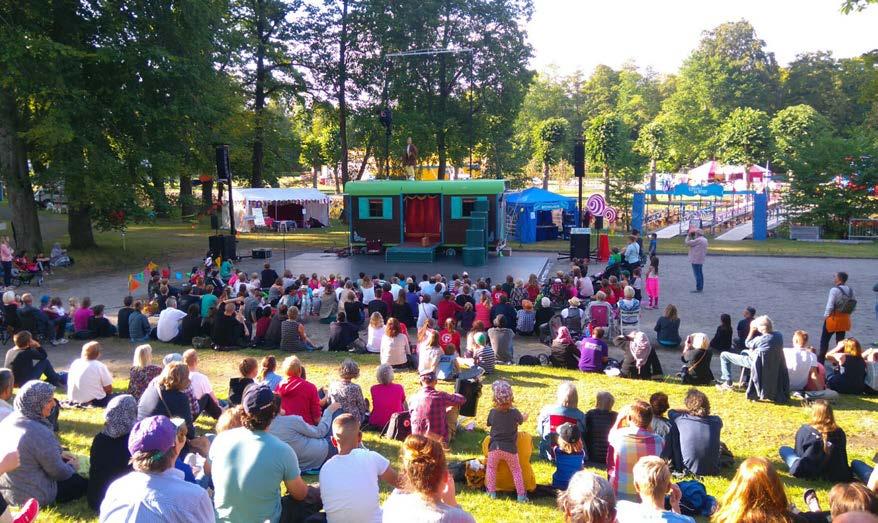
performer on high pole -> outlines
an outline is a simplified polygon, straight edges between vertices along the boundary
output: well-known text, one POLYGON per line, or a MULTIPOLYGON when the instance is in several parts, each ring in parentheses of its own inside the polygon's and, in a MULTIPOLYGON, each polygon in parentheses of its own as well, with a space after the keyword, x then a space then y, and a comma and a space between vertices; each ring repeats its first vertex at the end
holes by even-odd
POLYGON ((407 143, 403 157, 403 163, 407 178, 411 179, 415 179, 415 166, 417 165, 418 157, 418 148, 413 144, 411 136, 407 138, 407 143))

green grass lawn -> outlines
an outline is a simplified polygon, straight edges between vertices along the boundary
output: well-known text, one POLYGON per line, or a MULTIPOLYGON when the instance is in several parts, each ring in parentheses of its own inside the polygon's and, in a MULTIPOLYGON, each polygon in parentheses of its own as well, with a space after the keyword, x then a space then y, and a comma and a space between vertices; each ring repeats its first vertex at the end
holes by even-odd
MULTIPOLYGON (((554 368, 500 366, 498 373, 486 381, 502 377, 512 382, 518 408, 531 416, 521 430, 534 434, 536 417, 542 405, 553 401, 557 384, 566 379, 576 382, 580 397, 580 408, 586 410, 592 406, 596 391, 608 389, 616 398, 616 409, 635 399, 647 399, 651 393, 661 390, 669 395, 672 408, 680 408, 687 387, 673 382, 633 381, 554 368)), ((713 413, 722 417, 724 424, 722 439, 734 454, 737 463, 747 456, 765 456, 782 469, 777 449, 781 444, 793 445, 796 429, 808 420, 807 411, 797 404, 782 406, 766 403, 750 403, 739 393, 723 393, 704 387, 711 401, 713 413)), ((552 499, 540 499, 524 506, 507 497, 492 501, 483 493, 468 490, 464 485, 458 483, 458 501, 481 522, 540 521, 562 521, 552 499)), ((871 460, 878 431, 878 398, 845 397, 835 405, 838 424, 847 432, 849 459, 871 460)), ((79 456, 87 456, 92 437, 101 430, 103 409, 63 410, 61 417, 61 443, 79 456)), ((216 353, 201 350, 201 370, 210 376, 220 397, 226 397, 228 378, 234 375, 238 360, 245 354, 260 358, 265 352, 216 353)), ((487 381, 476 418, 476 428, 472 433, 461 430, 449 457, 450 462, 479 456, 480 443, 486 434, 485 422, 490 406, 490 388, 487 381)), ((305 363, 309 380, 320 386, 334 378, 336 366, 346 356, 337 352, 300 355, 305 363)), ((84 501, 47 509, 40 520, 50 522, 97 521, 84 501)), ((782 476, 791 501, 802 507, 801 495, 807 487, 816 488, 825 507, 830 483, 798 481, 783 472, 782 476)), ((380 439, 374 432, 364 436, 365 445, 387 456, 398 467, 399 442, 380 439)), ((358 382, 366 393, 375 382, 376 356, 364 355, 354 357, 361 364, 361 376, 358 382)), ((705 478, 708 492, 718 497, 724 492, 734 472, 729 468, 721 477, 705 478)), ((538 459, 536 452, 531 460, 538 484, 551 484, 552 465, 538 459)), ((413 372, 397 374, 396 381, 404 385, 410 397, 417 389, 417 377, 413 372)), ((179 349, 156 343, 154 357, 160 360, 163 354, 179 349)), ((114 386, 117 391, 127 390, 126 379, 117 379, 114 386)), ((123 348, 114 352, 116 358, 127 358, 129 349, 123 348)), ((210 425, 199 419, 200 430, 210 430, 210 425)), ((441 385, 444 390, 451 390, 451 385, 441 385)), ((381 496, 386 496, 388 491, 385 487, 381 496)), ((316 482, 317 477, 305 477, 316 482)))

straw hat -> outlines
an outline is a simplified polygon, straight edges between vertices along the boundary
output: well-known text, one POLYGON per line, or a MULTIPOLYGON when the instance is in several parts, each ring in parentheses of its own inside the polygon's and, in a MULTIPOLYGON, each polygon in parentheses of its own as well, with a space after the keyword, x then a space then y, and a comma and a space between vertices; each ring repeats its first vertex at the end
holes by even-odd
POLYGON ((581 303, 578 297, 573 297, 568 300, 569 304, 573 307, 578 307, 582 304, 581 303))

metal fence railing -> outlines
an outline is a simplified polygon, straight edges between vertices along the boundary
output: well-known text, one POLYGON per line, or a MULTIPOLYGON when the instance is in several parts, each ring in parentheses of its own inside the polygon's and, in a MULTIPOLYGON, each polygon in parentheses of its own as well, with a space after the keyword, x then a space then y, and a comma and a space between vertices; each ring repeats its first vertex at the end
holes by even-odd
POLYGON ((855 239, 878 240, 878 219, 866 218, 852 218, 849 220, 848 233, 848 239, 855 239))

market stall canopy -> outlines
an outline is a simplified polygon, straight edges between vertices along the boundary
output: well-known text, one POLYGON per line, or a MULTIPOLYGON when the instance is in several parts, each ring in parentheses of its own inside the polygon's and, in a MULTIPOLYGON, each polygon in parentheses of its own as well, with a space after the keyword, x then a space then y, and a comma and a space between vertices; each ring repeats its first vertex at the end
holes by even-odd
MULTIPOLYGON (((248 232, 257 227, 266 227, 273 230, 278 223, 284 224, 286 229, 308 227, 318 222, 324 226, 329 226, 329 211, 331 200, 327 195, 314 188, 233 188, 232 195, 235 205, 236 224, 241 232, 248 232)), ((224 209, 224 226, 227 222, 228 205, 224 209)))
POLYGON ((330 198, 319 190, 312 188, 234 188, 232 192, 235 202, 242 201, 284 204, 292 203, 299 204, 303 204, 307 202, 314 202, 328 204, 330 203, 330 198))
POLYGON ((537 226, 539 221, 538 212, 543 211, 561 210, 572 213, 576 213, 576 202, 574 198, 561 195, 539 188, 530 188, 519 192, 508 193, 506 197, 507 207, 507 212, 513 213, 516 224, 516 235, 518 240, 523 243, 532 243, 537 241, 537 226))

